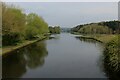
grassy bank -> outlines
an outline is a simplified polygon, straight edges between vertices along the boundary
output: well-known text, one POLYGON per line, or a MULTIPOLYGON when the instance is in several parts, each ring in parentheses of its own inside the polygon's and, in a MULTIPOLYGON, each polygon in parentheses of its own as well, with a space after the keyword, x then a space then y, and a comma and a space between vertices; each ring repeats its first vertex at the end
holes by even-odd
POLYGON ((107 71, 108 71, 113 75, 119 75, 120 71, 120 41, 119 43, 120 36, 116 36, 115 38, 106 44, 104 51, 104 65, 107 66, 107 71))
POLYGON ((0 55, 4 55, 8 53, 21 48, 36 42, 42 40, 46 38, 47 37, 43 36, 38 39, 32 40, 26 40, 21 43, 17 43, 19 44, 12 46, 14 45, 10 46, 5 46, 1 48, 0 47, 0 51, 2 51, 0 55))
POLYGON ((102 35, 98 35, 94 36, 93 34, 93 38, 94 38, 104 43, 107 43, 114 39, 117 35, 111 35, 113 34, 106 35, 108 34, 104 34, 102 35))
POLYGON ((106 34, 94 34, 92 35, 84 35, 79 37, 81 38, 92 39, 103 43, 107 43, 116 37, 117 35, 108 34, 110 35, 106 34))
POLYGON ((103 53, 104 57, 103 60, 103 64, 104 64, 106 68, 105 67, 105 71, 109 71, 110 74, 108 75, 119 75, 120 71, 120 66, 119 68, 120 64, 119 66, 120 62, 120 45, 119 38, 120 40, 120 35, 107 35, 103 34, 105 35, 88 35, 80 36, 80 38, 92 39, 100 42, 104 43, 105 45, 103 53))

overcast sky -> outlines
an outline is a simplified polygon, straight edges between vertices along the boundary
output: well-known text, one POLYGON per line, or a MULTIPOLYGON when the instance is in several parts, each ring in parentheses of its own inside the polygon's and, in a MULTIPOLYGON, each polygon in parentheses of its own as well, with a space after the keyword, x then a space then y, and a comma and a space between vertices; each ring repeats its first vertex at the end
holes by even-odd
POLYGON ((62 27, 73 27, 79 24, 84 24, 93 22, 97 22, 109 20, 117 20, 118 18, 118 3, 116 2, 73 2, 75 3, 67 2, 20 2, 16 3, 11 3, 14 4, 22 8, 23 8, 24 12, 28 14, 29 13, 33 12, 36 13, 44 18, 45 21, 50 25, 55 26, 53 25, 58 25, 62 27))

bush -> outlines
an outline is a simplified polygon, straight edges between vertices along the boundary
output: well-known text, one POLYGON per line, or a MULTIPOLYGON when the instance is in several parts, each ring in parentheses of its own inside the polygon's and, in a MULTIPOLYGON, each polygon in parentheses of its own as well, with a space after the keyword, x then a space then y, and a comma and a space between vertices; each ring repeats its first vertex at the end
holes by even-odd
POLYGON ((34 39, 35 37, 38 33, 38 31, 35 27, 31 26, 27 26, 26 28, 25 35, 25 39, 30 40, 30 39, 34 39))
POLYGON ((113 38, 115 39, 107 43, 104 51, 104 60, 106 64, 107 62, 107 66, 108 66, 110 70, 118 72, 120 71, 120 66, 119 68, 120 64, 120 58, 119 60, 120 56, 119 42, 118 37, 115 37, 117 38, 113 38))
POLYGON ((19 42, 22 40, 20 39, 22 39, 20 34, 18 33, 9 33, 11 34, 6 34, 2 36, 3 38, 2 37, 2 42, 3 46, 11 45, 15 45, 19 42))

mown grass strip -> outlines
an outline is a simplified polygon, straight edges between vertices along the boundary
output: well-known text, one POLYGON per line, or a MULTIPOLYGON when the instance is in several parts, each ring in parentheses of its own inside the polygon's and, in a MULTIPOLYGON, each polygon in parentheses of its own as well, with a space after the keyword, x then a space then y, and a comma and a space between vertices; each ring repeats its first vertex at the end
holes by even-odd
POLYGON ((13 51, 21 48, 29 45, 38 41, 45 39, 47 37, 42 37, 42 38, 34 40, 26 40, 21 43, 17 44, 19 45, 11 46, 6 46, 1 48, 0 51, 2 51, 0 54, 0 55, 4 55, 13 51))

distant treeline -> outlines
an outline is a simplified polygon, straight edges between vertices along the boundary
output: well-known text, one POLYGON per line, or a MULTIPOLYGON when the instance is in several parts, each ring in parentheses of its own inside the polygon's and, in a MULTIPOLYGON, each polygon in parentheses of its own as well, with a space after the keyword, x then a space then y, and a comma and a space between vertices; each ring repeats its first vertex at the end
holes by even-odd
POLYGON ((70 32, 71 30, 71 28, 61 28, 61 32, 70 32))
POLYGON ((48 24, 46 23, 42 17, 34 13, 31 13, 27 14, 22 11, 23 10, 12 5, 7 5, 4 3, 2 3, 2 34, 3 40, 2 38, 3 42, 2 40, 3 44, 3 46, 6 45, 13 45, 19 43, 17 42, 22 42, 24 40, 30 40, 35 38, 39 38, 45 35, 49 32, 48 24))
POLYGON ((61 30, 60 26, 53 26, 55 27, 49 26, 49 32, 52 34, 60 34, 61 30))
POLYGON ((80 25, 79 25, 71 29, 71 32, 75 32, 85 34, 114 34, 119 32, 119 27, 120 21, 109 21, 105 22, 93 23, 88 24, 80 25))

